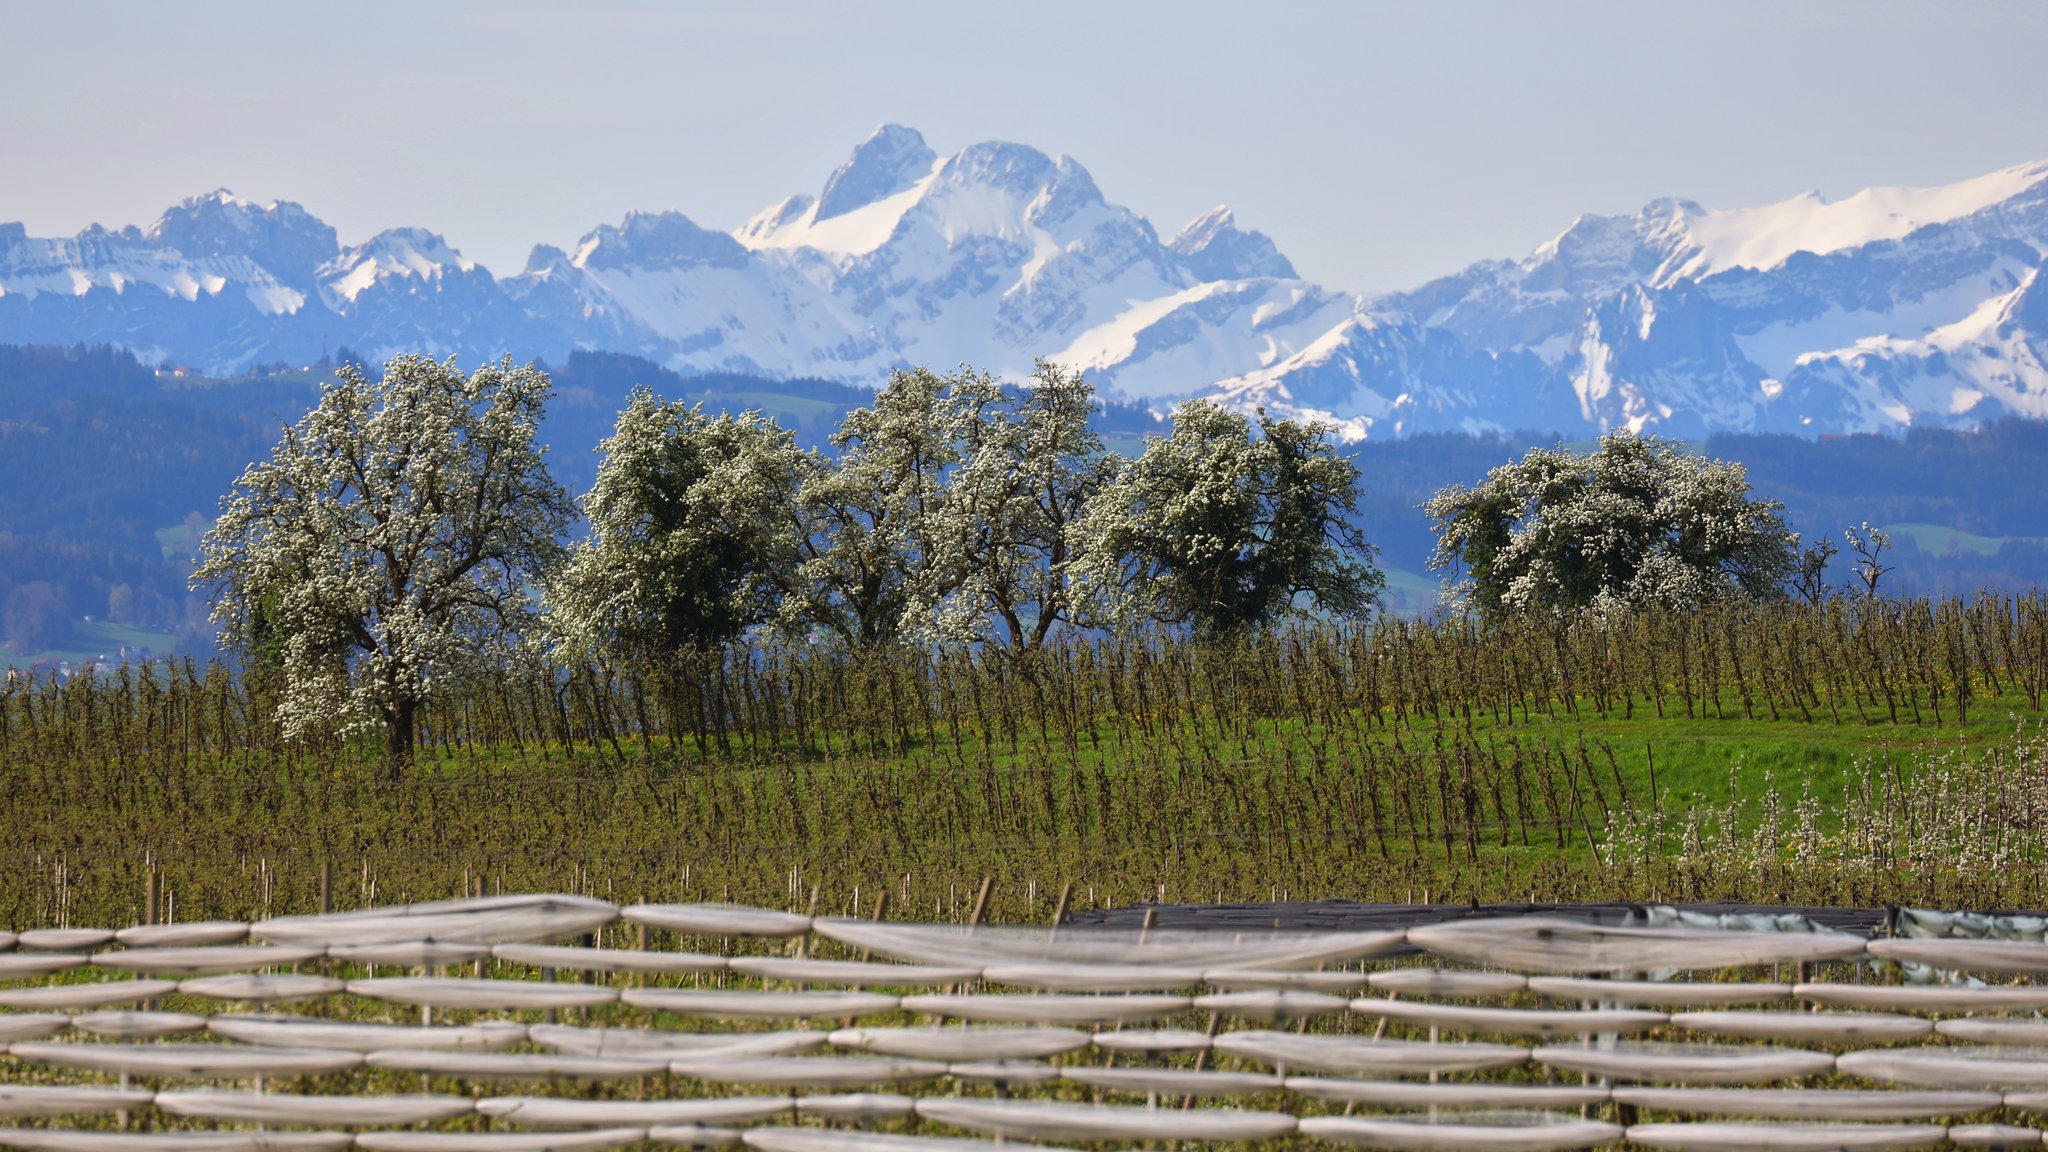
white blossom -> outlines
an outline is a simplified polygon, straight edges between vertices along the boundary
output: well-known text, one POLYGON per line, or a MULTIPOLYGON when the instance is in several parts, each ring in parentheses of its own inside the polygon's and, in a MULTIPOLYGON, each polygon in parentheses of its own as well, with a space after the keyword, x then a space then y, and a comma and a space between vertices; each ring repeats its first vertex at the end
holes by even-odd
POLYGON ((663 662, 688 649, 719 644, 776 615, 788 590, 786 575, 798 562, 796 492, 804 478, 820 470, 816 459, 796 446, 794 435, 758 413, 706 416, 701 408, 666 402, 645 389, 636 389, 600 450, 604 454, 593 488, 581 501, 592 530, 548 592, 549 626, 560 647, 581 656, 663 662))
POLYGON ((1734 594, 1759 598, 1778 594, 1796 559, 1797 537, 1786 530, 1779 503, 1751 499, 1746 473, 1740 464, 1709 460, 1664 441, 1620 431, 1604 436, 1595 452, 1580 453, 1561 448, 1532 450, 1523 459, 1492 469, 1481 485, 1446 487, 1423 506, 1436 523, 1438 542, 1431 564, 1441 570, 1463 569, 1465 579, 1453 589, 1454 600, 1490 614, 1616 608, 1653 604, 1684 608, 1734 594))
POLYGON ((562 554, 558 540, 574 511, 549 475, 534 436, 551 383, 543 372, 502 362, 465 377, 454 363, 409 356, 392 360, 374 384, 355 366, 344 366, 311 412, 286 431, 269 459, 247 468, 223 502, 221 517, 203 540, 194 585, 212 588, 215 622, 260 666, 282 676, 277 718, 288 738, 305 738, 382 722, 394 770, 411 756, 416 710, 447 680, 494 657, 533 624, 528 582, 548 572, 562 554))
POLYGON ((1075 527, 1080 557, 1074 574, 1085 589, 1093 621, 1125 629, 1152 622, 1226 630, 1305 610, 1304 597, 1329 614, 1354 615, 1371 609, 1385 580, 1370 561, 1374 553, 1350 518, 1356 512, 1358 472, 1354 462, 1335 453, 1323 426, 1259 418, 1256 436, 1250 420, 1198 399, 1178 408, 1170 436, 1148 439, 1144 453, 1119 467, 1075 527))

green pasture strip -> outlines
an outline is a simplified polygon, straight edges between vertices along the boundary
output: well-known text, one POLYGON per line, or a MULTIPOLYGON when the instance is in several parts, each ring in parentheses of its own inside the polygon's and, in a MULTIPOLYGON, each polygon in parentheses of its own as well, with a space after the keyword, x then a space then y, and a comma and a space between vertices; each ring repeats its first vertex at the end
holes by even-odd
POLYGON ((1557 628, 1387 621, 1359 630, 1310 629, 1213 642, 1166 638, 1068 645, 1040 653, 902 651, 855 658, 811 648, 747 650, 655 669, 501 670, 448 686, 423 712, 418 759, 393 769, 374 730, 289 743, 274 724, 275 676, 182 664, 0 686, 0 925, 136 922, 148 868, 164 872, 167 917, 252 917, 308 909, 323 864, 340 908, 490 890, 567 890, 614 899, 734 899, 860 914, 886 889, 906 917, 964 917, 982 877, 994 879, 993 916, 1042 918, 1068 884, 1076 908, 1152 899, 1731 899, 2041 906, 2048 853, 2048 785, 2039 715, 2048 678, 2048 603, 1985 599, 1719 609, 1557 628))

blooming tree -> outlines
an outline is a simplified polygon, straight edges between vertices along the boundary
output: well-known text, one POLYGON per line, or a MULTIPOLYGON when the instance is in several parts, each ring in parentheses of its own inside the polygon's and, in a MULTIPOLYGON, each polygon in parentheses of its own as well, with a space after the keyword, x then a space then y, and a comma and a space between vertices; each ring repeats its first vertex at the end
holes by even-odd
POLYGON ((1198 399, 1177 409, 1170 436, 1150 439, 1140 457, 1121 464, 1076 525, 1079 575, 1097 622, 1125 628, 1153 621, 1217 634, 1310 609, 1349 617, 1370 610, 1385 579, 1371 561, 1375 552, 1352 521, 1358 502, 1358 467, 1334 449, 1323 426, 1259 417, 1257 422, 1198 399))
POLYGON ((528 584, 556 566, 573 507, 548 473, 535 435, 551 385, 544 372, 505 361, 464 376, 453 362, 408 355, 392 360, 374 383, 356 366, 344 366, 311 412, 284 433, 270 458, 246 469, 222 504, 221 516, 203 540, 194 586, 212 589, 215 619, 227 639, 282 674, 278 719, 287 737, 300 738, 381 721, 393 773, 412 758, 418 709, 440 685, 480 661, 493 645, 525 634, 534 621, 528 584))
POLYGON ((932 608, 951 593, 960 575, 942 535, 950 530, 945 513, 961 463, 974 451, 989 408, 1001 400, 1001 389, 991 377, 965 370, 945 376, 920 368, 894 372, 871 406, 851 411, 831 439, 838 458, 808 468, 797 493, 799 562, 789 574, 779 622, 787 630, 821 629, 851 649, 873 648, 922 631, 932 608))
POLYGON ((1536 611, 1566 611, 1651 604, 1684 608, 1727 596, 1762 598, 1777 596, 1798 562, 1798 538, 1786 529, 1780 503, 1753 499, 1741 464, 1711 460, 1664 441, 1618 430, 1603 437, 1595 451, 1581 453, 1562 447, 1532 450, 1520 460, 1494 468, 1478 486, 1448 486, 1423 505, 1439 535, 1432 563, 1438 570, 1464 570, 1453 595, 1489 616, 1536 611))
POLYGON ((1094 410, 1093 389, 1080 374, 1041 360, 1028 387, 1008 390, 975 406, 976 420, 964 425, 961 455, 933 534, 939 578, 924 589, 929 599, 913 605, 910 613, 943 639, 999 640, 1019 648, 1036 648, 1074 612, 1072 579, 1079 553, 1075 526, 1088 503, 1113 474, 1112 459, 1088 422, 1094 410))
POLYGON ((580 501, 592 528, 549 593, 550 625, 558 637, 583 654, 663 665, 683 651, 722 643, 775 616, 786 588, 780 576, 796 564, 796 492, 816 462, 795 444, 794 435, 758 413, 708 416, 698 407, 663 401, 646 389, 636 389, 600 450, 604 454, 593 489, 580 501))

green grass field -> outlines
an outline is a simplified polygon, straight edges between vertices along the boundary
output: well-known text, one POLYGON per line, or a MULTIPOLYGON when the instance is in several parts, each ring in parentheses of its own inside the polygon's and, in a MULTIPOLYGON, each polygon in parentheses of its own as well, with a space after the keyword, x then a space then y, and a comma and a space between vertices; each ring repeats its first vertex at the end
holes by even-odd
POLYGON ((146 649, 153 653, 164 653, 173 648, 176 638, 173 633, 117 624, 101 620, 82 620, 72 624, 65 639, 59 644, 41 651, 29 653, 14 653, 4 645, 0 645, 0 667, 28 668, 38 663, 68 661, 75 667, 82 667, 103 659, 113 666, 121 662, 120 652, 124 646, 132 652, 146 649))
POLYGON ((569 890, 619 898, 734 899, 850 911, 887 889, 908 915, 948 918, 990 876, 996 919, 1028 919, 1070 882, 1080 908, 1150 899, 1756 900, 1822 904, 2040 907, 2048 904, 2048 746, 2038 728, 2048 677, 2048 604, 1988 600, 1774 607, 1624 621, 1610 627, 1487 629, 1389 619, 1364 630, 1280 632, 1218 645, 1184 640, 1074 644, 1028 658, 998 652, 888 653, 853 659, 810 647, 732 652, 663 686, 614 670, 518 670, 450 689, 427 710, 417 761, 392 773, 374 729, 298 744, 279 738, 266 685, 187 667, 15 689, 0 699, 0 807, 11 815, 0 871, 0 924, 131 918, 148 868, 161 868, 187 915, 247 916, 306 907, 322 863, 348 879, 346 905, 464 892, 480 875, 505 890, 569 890))
POLYGON ((1984 556, 1993 555, 2008 542, 2043 544, 2044 537, 1993 537, 1964 532, 1949 526, 1924 523, 1900 523, 1886 526, 1884 530, 1894 538, 1911 541, 1916 548, 1931 555, 1942 556, 1966 553, 1984 556))

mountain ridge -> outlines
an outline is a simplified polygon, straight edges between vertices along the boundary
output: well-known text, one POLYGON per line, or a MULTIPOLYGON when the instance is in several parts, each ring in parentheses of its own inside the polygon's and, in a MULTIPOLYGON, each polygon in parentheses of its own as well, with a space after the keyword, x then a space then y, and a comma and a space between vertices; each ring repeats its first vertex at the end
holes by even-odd
POLYGON ((729 232, 702 226, 680 211, 633 212, 590 229, 571 247, 536 244, 523 270, 500 277, 429 230, 397 227, 344 247, 333 229, 291 200, 256 203, 220 189, 181 201, 149 225, 42 239, 0 223, 0 342, 120 344, 141 358, 227 373, 344 344, 375 358, 400 352, 558 360, 574 349, 626 352, 683 372, 823 378, 874 385, 896 366, 969 363, 1018 378, 1042 355, 1087 371, 1108 396, 1162 409, 1194 396, 1330 421, 1346 439, 1544 427, 1575 435, 1618 426, 1683 434, 1786 431, 1808 434, 1972 426, 2007 414, 2048 418, 2048 290, 2038 273, 2048 254, 2048 160, 1929 188, 1868 188, 1834 201, 1812 193, 1753 208, 1712 209, 1679 197, 1656 199, 1631 215, 1582 215, 1523 258, 1484 261, 1404 291, 1361 296, 1309 283, 1271 240, 1220 205, 1162 239, 1150 220, 1108 199, 1077 160, 998 140, 941 155, 912 127, 880 126, 812 192, 789 196, 729 232))

